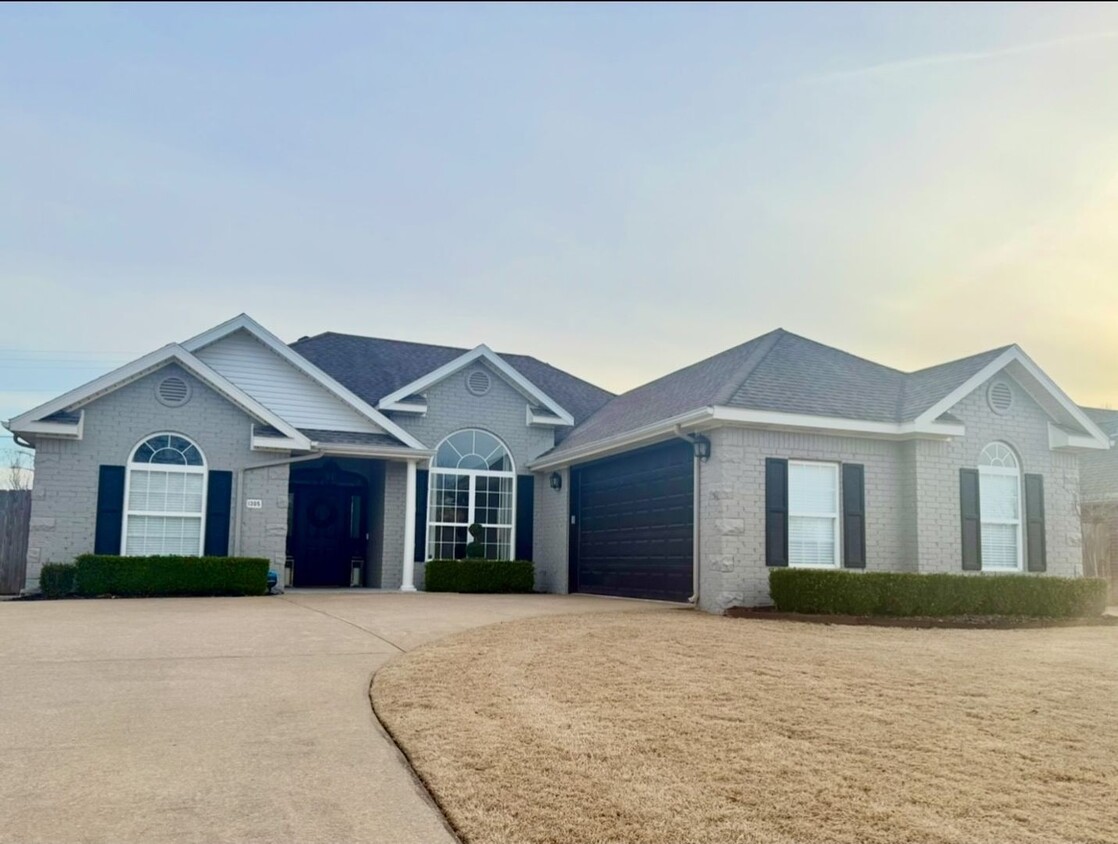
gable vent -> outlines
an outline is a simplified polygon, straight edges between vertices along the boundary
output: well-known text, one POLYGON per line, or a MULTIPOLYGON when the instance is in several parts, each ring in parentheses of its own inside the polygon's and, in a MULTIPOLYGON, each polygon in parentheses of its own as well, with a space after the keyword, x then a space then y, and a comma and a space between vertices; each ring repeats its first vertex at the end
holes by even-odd
POLYGON ((992 383, 988 389, 987 397, 989 405, 994 412, 1000 415, 1008 412, 1012 407, 1014 403, 1014 394, 1012 389, 1007 382, 999 380, 992 383))
POLYGON ((475 395, 480 396, 484 395, 489 392, 491 385, 491 380, 489 375, 483 370, 478 369, 469 373, 466 379, 466 385, 469 392, 475 395))
POLYGON ((164 405, 170 407, 180 407, 189 401, 191 393, 189 384, 181 377, 173 375, 161 380, 156 389, 157 399, 164 405))

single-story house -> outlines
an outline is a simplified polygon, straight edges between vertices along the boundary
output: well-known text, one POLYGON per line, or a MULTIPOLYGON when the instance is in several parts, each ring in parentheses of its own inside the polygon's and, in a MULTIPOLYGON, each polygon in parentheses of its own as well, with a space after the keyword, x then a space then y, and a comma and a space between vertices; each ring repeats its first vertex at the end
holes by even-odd
POLYGON ((778 329, 618 396, 531 357, 328 333, 286 344, 243 314, 193 338, 160 349, 4 423, 37 453, 27 583, 35 589, 41 564, 92 551, 113 554, 236 554, 268 557, 282 585, 421 589, 427 559, 463 556, 470 524, 480 523, 487 557, 534 559, 539 590, 696 601, 707 610, 766 603, 768 569, 783 566, 923 572, 1032 572, 1075 576, 1083 572, 1078 505, 1079 455, 1109 448, 1109 437, 1019 347, 1008 346, 915 372, 904 373, 778 329))

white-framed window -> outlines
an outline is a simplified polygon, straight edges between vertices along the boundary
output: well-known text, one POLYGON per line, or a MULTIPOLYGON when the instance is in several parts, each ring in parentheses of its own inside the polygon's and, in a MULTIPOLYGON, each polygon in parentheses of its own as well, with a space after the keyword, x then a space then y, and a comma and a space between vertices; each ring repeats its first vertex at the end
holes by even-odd
POLYGON ((194 556, 202 554, 203 544, 207 469, 204 456, 199 448, 187 438, 173 433, 162 433, 147 438, 135 447, 129 459, 126 480, 122 555, 173 555, 194 556))
POLYGON ((839 515, 839 464, 789 460, 788 465, 788 544, 789 566, 832 568, 840 566, 839 515))
POLYGON ((998 571, 1022 571, 1021 469, 1017 457, 1009 446, 1001 442, 993 442, 984 447, 978 460, 979 484, 979 500, 981 527, 981 558, 983 570, 998 571))
POLYGON ((428 559, 458 559, 465 556, 467 544, 472 541, 467 528, 475 522, 481 525, 485 559, 511 560, 514 544, 516 475, 511 455, 505 445, 491 433, 477 429, 465 429, 450 435, 440 444, 432 461, 428 482, 429 490, 426 546, 428 559))

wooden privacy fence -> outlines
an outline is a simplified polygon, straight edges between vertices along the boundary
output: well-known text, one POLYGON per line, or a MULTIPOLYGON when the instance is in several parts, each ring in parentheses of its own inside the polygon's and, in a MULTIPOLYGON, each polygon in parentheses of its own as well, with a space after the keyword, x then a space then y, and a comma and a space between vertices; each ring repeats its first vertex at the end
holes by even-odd
POLYGON ((0 491, 0 595, 18 593, 23 588, 25 572, 31 510, 31 492, 28 490, 0 491))

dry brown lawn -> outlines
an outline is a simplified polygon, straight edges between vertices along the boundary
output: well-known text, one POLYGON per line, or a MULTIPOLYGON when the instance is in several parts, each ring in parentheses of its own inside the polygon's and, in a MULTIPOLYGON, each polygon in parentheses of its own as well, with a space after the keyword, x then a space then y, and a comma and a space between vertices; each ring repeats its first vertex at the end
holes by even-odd
POLYGON ((651 613, 572 616, 511 622, 469 632, 410 653, 378 672, 373 685, 374 708, 412 760, 463 839, 473 844, 754 842, 766 844, 953 842, 972 844, 1060 844, 1064 842, 1118 842, 1118 627, 1010 631, 903 630, 728 619, 674 609, 651 613))

